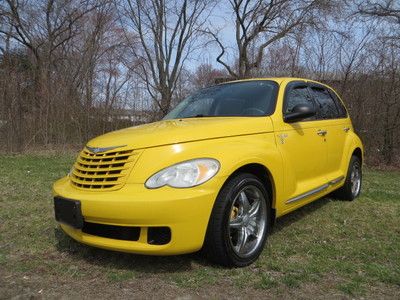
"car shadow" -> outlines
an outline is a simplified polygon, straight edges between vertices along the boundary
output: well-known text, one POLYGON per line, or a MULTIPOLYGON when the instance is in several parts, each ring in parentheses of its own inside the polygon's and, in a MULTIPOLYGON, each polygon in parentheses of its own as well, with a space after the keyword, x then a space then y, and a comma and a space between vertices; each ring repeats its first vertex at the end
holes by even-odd
POLYGON ((333 201, 341 201, 334 198, 330 195, 324 197, 314 201, 302 207, 297 209, 294 211, 276 219, 274 226, 271 233, 272 234, 280 232, 284 228, 289 226, 312 214, 317 211, 324 206, 333 201))
MULTIPOLYGON (((199 266, 211 266, 214 268, 219 268, 219 266, 211 264, 204 256, 201 251, 191 254, 172 256, 152 256, 132 254, 100 249, 82 244, 77 242, 64 233, 60 227, 55 227, 54 231, 56 242, 56 249, 62 253, 66 253, 78 260, 84 260, 87 264, 98 265, 115 269, 137 271, 143 273, 164 273, 162 272, 175 273, 189 271, 199 266)), ((331 201, 337 201, 329 197, 324 197, 300 208, 289 214, 281 217, 277 219, 271 233, 272 235, 277 233, 286 227, 291 225, 312 214, 331 201)))
POLYGON ((68 254, 77 260, 82 260, 89 264, 96 265, 100 265, 104 267, 109 267, 113 269, 137 271, 143 273, 160 273, 164 272, 173 273, 177 273, 187 271, 196 268, 196 265, 211 266, 211 263, 208 262, 200 252, 182 255, 168 256, 157 256, 141 255, 119 252, 97 248, 82 244, 76 241, 65 234, 61 228, 57 226, 54 230, 57 251, 68 254))

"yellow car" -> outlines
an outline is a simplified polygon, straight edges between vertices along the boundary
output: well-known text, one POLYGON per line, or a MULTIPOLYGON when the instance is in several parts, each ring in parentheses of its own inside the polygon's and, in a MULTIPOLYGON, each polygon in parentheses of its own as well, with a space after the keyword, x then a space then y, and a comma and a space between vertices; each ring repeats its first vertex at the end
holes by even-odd
POLYGON ((172 255, 193 252, 203 249, 211 261, 227 266, 246 266, 255 261, 262 251, 269 231, 275 219, 334 191, 339 198, 352 200, 360 194, 362 174, 363 146, 339 97, 331 88, 318 82, 297 78, 264 78, 230 82, 201 90, 184 100, 161 121, 108 133, 91 140, 81 152, 69 174, 55 183, 53 188, 56 219, 67 234, 79 242, 106 249, 149 255, 172 255))

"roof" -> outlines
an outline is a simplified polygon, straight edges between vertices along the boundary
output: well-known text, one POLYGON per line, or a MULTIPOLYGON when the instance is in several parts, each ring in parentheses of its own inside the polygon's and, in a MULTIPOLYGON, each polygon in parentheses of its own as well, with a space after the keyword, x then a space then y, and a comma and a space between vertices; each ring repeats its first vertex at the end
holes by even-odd
POLYGON ((324 83, 316 81, 311 79, 296 77, 254 77, 256 78, 243 79, 230 81, 222 83, 221 84, 231 83, 236 82, 242 82, 260 80, 268 80, 277 82, 279 85, 284 82, 295 81, 303 81, 317 83, 328 87, 331 88, 330 86, 324 83))

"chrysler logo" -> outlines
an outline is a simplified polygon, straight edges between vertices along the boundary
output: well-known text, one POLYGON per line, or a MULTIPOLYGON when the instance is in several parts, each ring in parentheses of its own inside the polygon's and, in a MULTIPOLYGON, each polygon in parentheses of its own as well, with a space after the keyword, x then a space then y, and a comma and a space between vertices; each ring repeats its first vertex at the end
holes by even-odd
POLYGON ((95 153, 100 153, 104 152, 118 148, 124 147, 127 145, 123 145, 119 146, 114 146, 101 148, 97 147, 90 147, 86 146, 86 147, 90 152, 95 153))

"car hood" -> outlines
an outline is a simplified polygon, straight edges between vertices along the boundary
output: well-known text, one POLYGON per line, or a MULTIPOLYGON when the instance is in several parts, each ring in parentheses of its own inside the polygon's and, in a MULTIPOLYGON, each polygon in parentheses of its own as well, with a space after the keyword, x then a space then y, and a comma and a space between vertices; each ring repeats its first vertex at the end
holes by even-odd
POLYGON ((210 117, 208 118, 193 118, 169 120, 165 120, 124 129, 108 133, 95 138, 89 141, 87 147, 99 147, 126 146, 132 149, 138 149, 178 143, 226 137, 262 133, 274 131, 270 117, 210 117))

